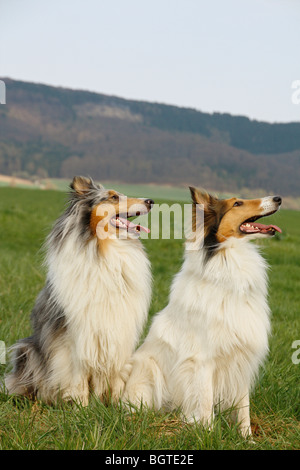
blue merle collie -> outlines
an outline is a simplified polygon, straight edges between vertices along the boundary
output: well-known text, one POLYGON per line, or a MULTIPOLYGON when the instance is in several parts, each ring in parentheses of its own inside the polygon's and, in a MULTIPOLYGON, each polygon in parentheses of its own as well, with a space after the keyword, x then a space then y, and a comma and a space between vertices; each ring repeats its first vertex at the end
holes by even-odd
POLYGON ((149 230, 128 220, 129 217, 148 213, 153 205, 152 199, 129 198, 113 190, 106 190, 102 185, 96 185, 90 178, 76 177, 72 181, 68 206, 63 214, 56 222, 46 242, 47 253, 46 260, 48 272, 45 286, 38 296, 31 316, 33 335, 18 341, 12 348, 12 371, 7 375, 5 383, 9 393, 36 397, 49 403, 54 402, 58 399, 71 400, 87 405, 91 392, 104 400, 109 396, 117 400, 122 392, 128 371, 126 365, 136 346, 147 316, 151 294, 151 275, 150 264, 139 239, 140 232, 149 230))

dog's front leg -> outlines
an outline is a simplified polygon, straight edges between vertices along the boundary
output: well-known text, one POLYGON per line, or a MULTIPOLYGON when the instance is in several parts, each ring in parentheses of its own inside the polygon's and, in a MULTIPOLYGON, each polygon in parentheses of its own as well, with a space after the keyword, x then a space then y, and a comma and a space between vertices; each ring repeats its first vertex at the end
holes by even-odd
POLYGON ((194 403, 194 409, 192 412, 192 416, 194 420, 211 429, 213 425, 214 414, 213 407, 213 391, 212 374, 212 370, 208 367, 204 366, 195 374, 194 393, 195 398, 194 403))
POLYGON ((182 406, 182 411, 184 416, 187 421, 192 423, 196 421, 211 429, 214 417, 213 408, 213 368, 208 364, 203 362, 197 358, 190 358, 182 363, 177 371, 179 374, 176 373, 177 380, 181 382, 181 387, 175 388, 175 401, 177 404, 182 406))
POLYGON ((251 433, 250 416, 250 411, 249 396, 248 392, 245 392, 245 395, 237 402, 236 419, 239 424, 239 428, 242 435, 244 438, 251 436, 252 432, 251 433))
POLYGON ((83 406, 87 406, 89 402, 89 387, 87 378, 84 377, 79 379, 77 383, 73 383, 67 388, 62 392, 62 399, 66 401, 70 401, 75 402, 80 405, 83 406))

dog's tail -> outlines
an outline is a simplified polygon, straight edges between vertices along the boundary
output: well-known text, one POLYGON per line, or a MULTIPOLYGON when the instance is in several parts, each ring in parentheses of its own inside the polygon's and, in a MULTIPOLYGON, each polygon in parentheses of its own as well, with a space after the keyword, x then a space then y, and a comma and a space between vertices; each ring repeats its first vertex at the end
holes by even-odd
POLYGON ((12 370, 5 378, 5 386, 9 394, 23 395, 30 397, 34 397, 37 392, 41 374, 41 359, 36 347, 33 336, 18 341, 14 346, 12 346, 9 351, 11 357, 10 361, 12 365, 12 370))

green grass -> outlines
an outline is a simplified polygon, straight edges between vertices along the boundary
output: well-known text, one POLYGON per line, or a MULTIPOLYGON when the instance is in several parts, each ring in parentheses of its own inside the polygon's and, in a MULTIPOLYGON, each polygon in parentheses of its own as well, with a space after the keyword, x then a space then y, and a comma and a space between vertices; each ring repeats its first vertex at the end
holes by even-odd
MULTIPOLYGON (((298 449, 300 440, 299 414, 299 378, 300 364, 293 364, 291 359, 293 352, 292 343, 300 338, 299 323, 300 295, 300 212, 283 210, 272 220, 284 230, 281 236, 263 243, 263 252, 271 266, 269 274, 270 282, 270 303, 272 310, 272 335, 270 341, 270 354, 251 398, 251 420, 254 433, 254 443, 243 440, 239 435, 235 426, 229 424, 226 413, 218 414, 213 431, 204 430, 201 426, 183 425, 177 413, 159 413, 143 409, 131 415, 114 404, 103 405, 94 397, 87 408, 68 404, 51 406, 21 398, 10 397, 0 392, 0 449, 172 449, 176 450, 195 449, 298 449)), ((53 222, 64 208, 65 194, 58 191, 32 191, 7 187, 0 190, 0 338, 9 346, 18 339, 30 334, 30 312, 37 294, 44 284, 45 272, 41 265, 42 259, 41 246, 53 222)), ((144 240, 152 264, 154 281, 153 296, 149 318, 166 305, 172 276, 178 271, 182 261, 183 248, 181 240, 144 240)), ((0 375, 4 374, 5 366, 0 366, 0 375)))

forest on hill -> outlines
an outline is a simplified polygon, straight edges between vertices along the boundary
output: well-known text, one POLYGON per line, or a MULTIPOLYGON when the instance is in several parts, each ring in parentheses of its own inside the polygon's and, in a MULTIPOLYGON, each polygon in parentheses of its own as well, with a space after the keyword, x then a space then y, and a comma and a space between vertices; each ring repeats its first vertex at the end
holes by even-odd
POLYGON ((0 173, 28 178, 65 177, 70 178, 75 174, 88 174, 99 180, 121 181, 131 183, 153 183, 179 185, 192 184, 219 191, 238 191, 244 188, 256 189, 293 196, 299 195, 300 165, 300 123, 270 123, 254 121, 242 116, 216 113, 210 114, 196 110, 156 103, 128 100, 122 98, 95 93, 24 82, 3 78, 6 85, 6 104, 0 106, 0 173))

